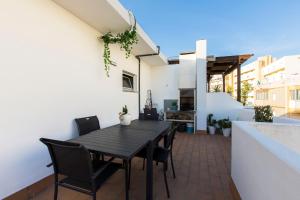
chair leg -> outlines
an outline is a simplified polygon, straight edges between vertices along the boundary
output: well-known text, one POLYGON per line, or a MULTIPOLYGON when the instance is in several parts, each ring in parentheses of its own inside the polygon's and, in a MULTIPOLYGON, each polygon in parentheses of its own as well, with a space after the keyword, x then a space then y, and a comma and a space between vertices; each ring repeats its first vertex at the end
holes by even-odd
POLYGON ((170 198, 170 196, 168 184, 166 175, 167 169, 167 165, 168 164, 164 163, 164 167, 163 171, 164 175, 164 180, 167 193, 167 197, 170 198))
POLYGON ((131 176, 131 160, 129 161, 129 165, 128 178, 128 190, 130 190, 131 176))
MULTIPOLYGON (((96 186, 94 181, 92 181, 92 186, 91 184, 92 188, 92 199, 95 200, 96 200, 96 192, 97 194, 96 186)), ((99 155, 99 154, 98 153, 98 155, 99 155)))
POLYGON ((125 167, 124 165, 125 169, 125 196, 126 200, 129 200, 129 184, 128 186, 129 182, 129 179, 128 174, 129 176, 128 169, 128 165, 129 165, 127 160, 125 160, 124 163, 125 167))
POLYGON ((146 169, 145 168, 145 157, 143 160, 143 166, 142 170, 146 169))
POLYGON ((58 196, 58 179, 57 175, 55 175, 55 179, 54 192, 54 200, 57 200, 58 196))
POLYGON ((96 200, 96 193, 95 191, 92 195, 93 200, 96 200))
POLYGON ((171 160, 171 164, 173 173, 173 178, 175 179, 176 178, 174 166, 173 160, 172 151, 170 155, 171 160))
POLYGON ((58 186, 59 185, 55 184, 54 195, 54 200, 57 200, 58 196, 58 186))

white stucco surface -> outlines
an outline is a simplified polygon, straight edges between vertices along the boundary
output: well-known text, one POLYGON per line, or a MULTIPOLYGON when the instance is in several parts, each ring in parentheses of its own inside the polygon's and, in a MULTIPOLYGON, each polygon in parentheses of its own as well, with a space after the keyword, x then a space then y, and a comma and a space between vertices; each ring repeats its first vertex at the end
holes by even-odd
POLYGON ((206 78, 207 70, 207 41, 205 40, 200 40, 196 41, 196 85, 197 101, 196 99, 197 105, 196 104, 197 109, 197 130, 206 130, 207 126, 207 76, 206 78))
POLYGON ((240 195, 243 200, 263 200, 270 199, 274 200, 291 199, 298 199, 300 192, 299 188, 300 182, 300 157, 298 144, 300 140, 299 134, 300 132, 300 126, 283 124, 271 124, 247 122, 233 122, 232 139, 232 150, 231 175, 240 195))
POLYGON ((178 75, 179 73, 178 69, 179 65, 167 65, 165 66, 160 66, 151 68, 151 77, 152 79, 151 84, 153 104, 157 107, 158 111, 163 110, 164 108, 164 100, 167 99, 179 99, 179 91, 178 87, 179 77, 178 75))
MULTIPOLYGON (((118 46, 111 46, 112 59, 117 63, 117 67, 111 67, 110 78, 106 78, 103 62, 103 44, 97 39, 101 34, 85 23, 50 0, 39 1, 33 0, 20 1, 16 0, 0 1, 0 52, 1 56, 0 63, 0 89, 1 93, 0 104, 1 113, 0 118, 1 147, 0 154, 0 199, 40 180, 53 172, 51 168, 46 168, 46 164, 50 163, 50 158, 46 148, 39 140, 40 136, 64 140, 71 138, 77 135, 73 118, 95 115, 99 116, 101 128, 119 123, 118 115, 125 103, 134 118, 138 118, 138 93, 122 92, 122 69, 138 75, 138 63, 135 57, 125 58, 125 53, 120 51, 118 46)), ((150 88, 150 67, 142 63, 141 93, 142 107, 145 99, 146 90, 150 88)))
MULTIPOLYGON (((268 123, 254 123, 253 125, 258 131, 267 136, 278 143, 282 144, 282 145, 291 150, 294 151, 300 155, 300 126, 298 125, 288 124, 268 123)), ((299 166, 299 173, 300 171, 300 164, 299 166)), ((284 158, 286 156, 282 156, 284 160, 284 158)))
POLYGON ((206 111, 207 115, 211 113, 213 114, 215 119, 220 120, 218 119, 228 118, 229 116, 230 120, 237 120, 238 117, 243 108, 242 104, 233 99, 229 94, 221 92, 217 92, 219 93, 207 93, 206 97, 207 97, 206 103, 207 101, 206 111))

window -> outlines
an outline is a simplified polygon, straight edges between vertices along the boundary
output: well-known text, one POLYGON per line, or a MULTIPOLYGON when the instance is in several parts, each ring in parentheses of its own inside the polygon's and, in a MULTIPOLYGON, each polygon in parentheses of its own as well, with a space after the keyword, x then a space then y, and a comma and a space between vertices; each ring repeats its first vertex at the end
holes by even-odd
POLYGON ((268 92, 266 91, 262 91, 260 92, 256 92, 256 100, 267 100, 268 98, 268 92))
POLYGON ((130 92, 135 92, 136 90, 136 75, 126 71, 123 71, 122 76, 123 91, 130 92))
POLYGON ((291 90, 290 92, 291 100, 300 100, 300 89, 296 89, 298 90, 291 90))
POLYGON ((296 100, 296 90, 291 90, 290 93, 291 100, 296 100))

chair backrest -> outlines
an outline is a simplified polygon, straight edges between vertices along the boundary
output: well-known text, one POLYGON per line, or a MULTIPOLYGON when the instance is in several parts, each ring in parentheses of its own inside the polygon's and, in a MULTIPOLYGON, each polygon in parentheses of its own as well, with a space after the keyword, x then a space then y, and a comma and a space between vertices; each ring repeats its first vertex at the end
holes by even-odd
POLYGON ((159 114, 157 113, 157 109, 155 108, 147 109, 149 108, 144 108, 144 120, 158 120, 159 118, 159 114))
POLYGON ((173 140, 174 142, 175 135, 177 132, 177 127, 179 126, 175 125, 171 125, 173 126, 171 127, 169 132, 168 135, 167 139, 166 148, 171 149, 172 149, 173 145, 173 140))
POLYGON ((100 128, 99 120, 98 120, 97 116, 88 116, 90 117, 79 118, 75 119, 75 120, 78 130, 80 136, 92 132, 92 131, 99 130, 100 128))
POLYGON ((52 161, 54 169, 55 174, 61 174, 73 179, 81 181, 90 181, 93 172, 92 163, 90 156, 90 154, 87 149, 83 146, 79 144, 75 144, 73 143, 55 140, 43 138, 41 138, 40 141, 45 144, 48 148, 52 161))

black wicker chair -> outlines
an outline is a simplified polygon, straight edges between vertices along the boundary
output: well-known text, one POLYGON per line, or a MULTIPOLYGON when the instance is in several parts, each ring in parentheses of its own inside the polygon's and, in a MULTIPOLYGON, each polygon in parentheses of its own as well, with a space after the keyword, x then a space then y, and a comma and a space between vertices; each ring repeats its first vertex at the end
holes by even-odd
POLYGON ((80 136, 84 135, 96 130, 99 130, 100 128, 99 120, 98 120, 97 116, 88 116, 90 117, 79 118, 75 119, 75 120, 78 130, 80 136))
POLYGON ((143 119, 146 120, 156 120, 156 122, 159 118, 159 114, 157 113, 157 109, 155 108, 147 109, 149 108, 144 108, 144 114, 143 119))
POLYGON ((110 162, 111 160, 107 161, 93 160, 91 159, 89 151, 82 145, 73 143, 41 138, 40 141, 45 144, 48 148, 51 157, 54 170, 55 184, 54 196, 54 200, 57 200, 58 192, 58 186, 60 186, 81 192, 92 196, 94 200, 96 200, 96 192, 107 179, 119 169, 122 167, 120 164, 110 162), (63 175, 63 178, 59 178, 58 175, 63 175))
MULTIPOLYGON (((173 175, 174 180, 176 177, 174 166, 172 150, 173 148, 173 143, 175 136, 177 128, 177 126, 173 125, 169 132, 165 146, 165 147, 158 146, 154 148, 153 157, 153 162, 154 160, 157 164, 159 163, 163 163, 163 170, 165 185, 167 193, 168 199, 170 196, 169 190, 166 174, 168 167, 168 160, 170 157, 171 163, 171 164, 173 175)), ((136 156, 144 159, 143 162, 143 170, 145 166, 145 160, 147 156, 147 154, 146 149, 141 150, 136 156)))
MULTIPOLYGON (((93 131, 100 130, 100 126, 99 121, 97 116, 88 116, 90 117, 76 118, 75 120, 77 127, 79 135, 80 136, 87 134, 93 131)), ((101 159, 104 160, 104 156, 96 152, 92 152, 92 155, 94 159, 99 159, 101 155, 101 159)))

